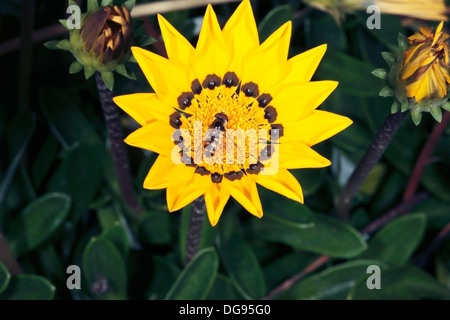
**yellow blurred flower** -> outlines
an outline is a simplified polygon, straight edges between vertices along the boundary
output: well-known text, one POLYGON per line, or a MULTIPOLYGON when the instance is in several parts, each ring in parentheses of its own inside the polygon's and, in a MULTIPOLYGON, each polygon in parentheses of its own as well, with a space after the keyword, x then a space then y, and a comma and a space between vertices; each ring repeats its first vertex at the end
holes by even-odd
POLYGON ((304 0, 308 5, 329 13, 338 21, 343 20, 346 14, 353 13, 361 10, 366 11, 367 8, 372 5, 376 5, 380 8, 381 14, 389 14, 407 16, 424 20, 448 20, 447 16, 448 10, 445 4, 444 0, 362 0, 304 0))
POLYGON ((291 33, 291 22, 287 22, 271 35, 264 43, 260 44, 257 28, 249 0, 244 0, 222 29, 211 6, 207 8, 196 49, 162 16, 157 16, 168 55, 168 59, 137 47, 132 48, 134 55, 155 93, 140 93, 116 97, 114 101, 142 126, 125 140, 128 144, 153 151, 159 155, 144 182, 144 189, 167 189, 167 204, 170 212, 177 211, 204 194, 208 216, 211 224, 216 225, 230 196, 234 198, 253 215, 261 218, 263 213, 256 183, 301 203, 303 199, 301 186, 288 169, 325 167, 331 163, 313 150, 312 146, 336 134, 351 124, 350 119, 328 112, 315 110, 338 85, 333 81, 310 81, 326 49, 326 45, 319 46, 287 60, 291 33), (244 135, 245 152, 239 153, 239 135, 229 140, 228 132, 255 132, 254 141, 244 135), (268 176, 273 160, 277 159, 278 171, 268 176), (250 152, 250 147, 258 147, 256 153, 250 152), (242 161, 229 161, 240 157, 242 161), (213 156, 218 162, 210 162, 213 156), (279 137, 273 141, 277 132, 279 137), (269 132, 265 136, 260 132, 269 132))
POLYGON ((443 22, 441 22, 434 33, 429 27, 421 27, 419 32, 408 38, 412 47, 404 52, 403 63, 400 72, 400 79, 402 84, 406 89, 408 98, 414 97, 417 102, 427 98, 444 98, 447 94, 447 88, 450 83, 449 66, 449 56, 448 58, 449 46, 447 40, 450 36, 443 31, 443 22))

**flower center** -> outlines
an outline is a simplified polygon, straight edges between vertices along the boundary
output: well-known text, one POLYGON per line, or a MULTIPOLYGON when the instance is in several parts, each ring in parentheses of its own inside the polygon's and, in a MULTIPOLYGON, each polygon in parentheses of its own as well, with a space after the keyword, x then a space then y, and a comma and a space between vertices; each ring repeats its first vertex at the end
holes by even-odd
POLYGON ((240 179, 246 174, 259 174, 264 167, 263 162, 269 160, 274 151, 272 145, 283 133, 283 125, 274 123, 277 118, 277 112, 274 106, 270 105, 272 98, 270 94, 266 93, 260 94, 258 84, 251 82, 242 84, 234 72, 227 72, 222 78, 214 74, 210 74, 201 82, 197 79, 192 82, 191 91, 182 93, 177 99, 179 112, 174 112, 170 117, 170 125, 175 128, 173 139, 181 149, 180 153, 181 161, 186 165, 196 167, 196 173, 202 175, 210 175, 213 183, 221 183, 224 177, 232 181, 240 179))

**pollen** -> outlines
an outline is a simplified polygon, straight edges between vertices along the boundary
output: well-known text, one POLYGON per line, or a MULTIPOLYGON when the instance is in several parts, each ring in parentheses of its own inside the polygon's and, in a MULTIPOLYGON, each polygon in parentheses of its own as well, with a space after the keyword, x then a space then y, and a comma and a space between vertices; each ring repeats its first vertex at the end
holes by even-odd
POLYGON ((258 84, 251 82, 242 84, 235 72, 229 71, 222 77, 215 74, 209 74, 203 79, 195 79, 191 85, 192 92, 181 92, 177 100, 179 109, 183 114, 176 112, 171 115, 169 121, 172 127, 178 130, 185 123, 183 129, 187 131, 192 138, 190 146, 185 144, 183 137, 178 134, 174 140, 182 149, 180 155, 182 162, 189 166, 196 166, 196 173, 202 175, 210 175, 212 183, 221 183, 224 178, 232 181, 241 179, 246 174, 258 174, 263 170, 264 166, 261 161, 269 160, 273 151, 273 147, 267 147, 274 129, 283 130, 282 124, 274 124, 277 118, 277 112, 275 106, 269 104, 272 100, 272 96, 268 93, 260 93, 258 84))

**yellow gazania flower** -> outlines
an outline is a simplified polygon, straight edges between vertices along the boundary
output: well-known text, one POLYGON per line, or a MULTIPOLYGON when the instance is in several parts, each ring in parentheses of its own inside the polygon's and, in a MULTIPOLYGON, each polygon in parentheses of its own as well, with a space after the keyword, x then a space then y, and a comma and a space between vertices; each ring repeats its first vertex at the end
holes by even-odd
POLYGON ((169 59, 139 48, 133 48, 133 54, 156 93, 141 93, 117 97, 113 100, 142 126, 125 140, 128 144, 160 153, 144 182, 144 188, 151 189, 167 188, 167 205, 170 212, 181 209, 203 194, 211 225, 216 225, 230 196, 242 204, 244 208, 257 217, 262 217, 263 213, 256 183, 303 204, 303 196, 301 186, 288 169, 325 167, 331 163, 310 148, 352 124, 350 119, 328 112, 315 110, 338 85, 333 81, 309 82, 326 49, 326 45, 317 47, 287 60, 291 31, 291 22, 287 22, 270 36, 264 43, 260 44, 256 25, 249 0, 244 0, 221 30, 212 6, 208 6, 197 44, 195 49, 163 16, 158 16, 160 26, 169 59), (259 151, 255 154, 247 151, 238 155, 237 141, 228 138, 227 133, 239 129, 256 132, 256 139, 245 138, 245 151, 257 146, 259 151), (218 145, 215 139, 204 140, 212 126, 216 136, 224 139, 218 145), (231 163, 224 161, 241 155, 245 161, 231 163), (210 162, 212 156, 224 160, 222 164, 210 162), (271 138, 260 133, 260 129, 270 130, 271 138), (266 174, 278 164, 280 169, 271 175, 266 174), (227 155, 226 143, 236 148, 227 155), (278 132, 280 137, 278 141, 272 141, 278 132), (200 163, 195 159, 200 152, 200 163), (214 148, 206 150, 214 144, 214 148))
POLYGON ((407 96, 411 98, 414 97, 417 102, 427 98, 444 98, 447 94, 447 87, 450 83, 449 66, 449 57, 448 59, 449 46, 447 40, 450 36, 442 31, 443 27, 443 22, 441 22, 434 33, 430 28, 424 27, 419 28, 421 32, 409 37, 409 41, 413 46, 404 53, 403 65, 400 74, 400 79, 405 87, 407 92, 407 96))

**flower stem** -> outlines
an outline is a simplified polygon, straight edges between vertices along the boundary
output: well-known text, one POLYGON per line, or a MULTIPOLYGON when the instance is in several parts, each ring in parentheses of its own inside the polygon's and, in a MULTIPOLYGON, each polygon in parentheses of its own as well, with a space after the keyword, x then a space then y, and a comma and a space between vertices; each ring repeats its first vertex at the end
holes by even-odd
POLYGON ((192 260, 199 251, 202 237, 202 233, 203 223, 206 211, 206 206, 203 195, 195 200, 192 205, 188 228, 186 247, 185 258, 187 264, 192 260))
POLYGON ((143 210, 136 197, 133 186, 128 156, 124 139, 123 131, 120 121, 120 114, 118 108, 113 101, 113 92, 107 88, 101 77, 100 73, 96 73, 96 82, 102 107, 104 117, 106 124, 109 137, 111 144, 111 152, 113 157, 115 169, 122 194, 126 203, 135 213, 140 214, 143 210))
POLYGON ((19 263, 12 253, 6 240, 2 232, 0 230, 0 262, 2 262, 8 270, 11 275, 14 275, 23 273, 23 270, 19 263))
POLYGON ((450 112, 444 111, 443 117, 440 123, 436 124, 432 132, 429 136, 418 158, 409 181, 406 189, 403 196, 403 200, 406 201, 410 200, 414 195, 420 182, 423 172, 431 157, 439 141, 447 126, 450 121, 450 112))
POLYGON ((401 124, 406 115, 407 112, 398 113, 390 114, 385 121, 375 137, 372 141, 370 146, 366 153, 355 169, 344 188, 337 202, 337 214, 340 220, 347 221, 352 202, 353 199, 362 184, 372 169, 379 161, 401 124))

